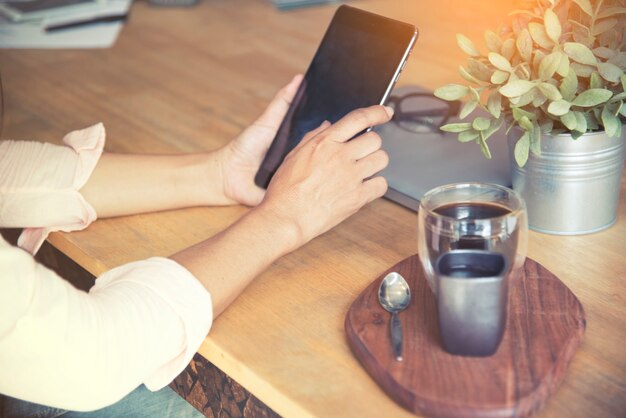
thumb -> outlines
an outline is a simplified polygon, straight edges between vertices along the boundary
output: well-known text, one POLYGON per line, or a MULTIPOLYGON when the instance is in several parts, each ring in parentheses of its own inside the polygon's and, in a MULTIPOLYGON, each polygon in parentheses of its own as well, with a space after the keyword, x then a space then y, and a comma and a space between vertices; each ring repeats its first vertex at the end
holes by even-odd
POLYGON ((277 130, 289 108, 294 97, 302 81, 303 77, 300 73, 292 79, 290 83, 281 89, 276 95, 270 103, 263 114, 258 118, 257 123, 270 127, 277 130))
POLYGON ((265 190, 255 185, 250 191, 248 195, 246 196, 248 201, 247 203, 251 206, 256 206, 262 202, 264 198, 265 194, 265 190))

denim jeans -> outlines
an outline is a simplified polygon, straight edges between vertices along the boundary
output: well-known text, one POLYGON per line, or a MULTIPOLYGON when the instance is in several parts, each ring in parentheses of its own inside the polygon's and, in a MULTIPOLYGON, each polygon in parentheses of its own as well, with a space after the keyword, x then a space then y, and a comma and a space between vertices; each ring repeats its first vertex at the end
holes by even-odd
POLYGON ((150 391, 143 384, 113 405, 91 412, 73 412, 32 403, 5 396, 0 403, 0 407, 3 403, 3 410, 0 410, 0 417, 5 418, 54 418, 58 417, 69 418, 116 418, 120 417, 129 418, 199 418, 204 416, 171 389, 167 387, 155 392, 150 391))

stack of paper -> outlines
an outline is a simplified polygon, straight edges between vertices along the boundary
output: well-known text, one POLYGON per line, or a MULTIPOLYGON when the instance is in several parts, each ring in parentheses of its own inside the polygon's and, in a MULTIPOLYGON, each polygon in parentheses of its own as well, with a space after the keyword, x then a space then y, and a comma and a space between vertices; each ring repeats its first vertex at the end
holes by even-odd
POLYGON ((334 3, 341 2, 341 0, 272 0, 276 7, 280 9, 287 9, 300 7, 316 5, 326 3, 334 3))
POLYGON ((103 48, 111 46, 115 41, 126 18, 132 0, 12 0, 0 4, 0 48, 103 48))

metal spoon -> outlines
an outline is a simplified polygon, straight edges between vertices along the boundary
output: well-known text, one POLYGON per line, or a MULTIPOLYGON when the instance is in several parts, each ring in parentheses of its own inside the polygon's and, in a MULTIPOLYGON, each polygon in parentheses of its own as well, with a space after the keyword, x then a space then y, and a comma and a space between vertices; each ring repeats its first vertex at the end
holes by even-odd
POLYGON ((402 276, 396 272, 391 272, 383 279, 380 285, 378 295, 379 301, 383 308, 392 314, 390 322, 390 332, 392 344, 397 362, 402 360, 402 342, 403 340, 401 323, 397 313, 406 308, 410 301, 410 290, 408 284, 402 276))

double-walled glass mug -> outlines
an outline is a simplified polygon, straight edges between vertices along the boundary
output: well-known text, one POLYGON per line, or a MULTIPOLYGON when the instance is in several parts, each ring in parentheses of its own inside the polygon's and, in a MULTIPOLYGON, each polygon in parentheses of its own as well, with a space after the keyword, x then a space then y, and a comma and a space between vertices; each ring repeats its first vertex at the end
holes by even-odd
POLYGON ((527 238, 527 215, 523 199, 513 190, 499 185, 479 183, 460 183, 442 186, 427 192, 421 200, 418 215, 418 252, 429 286, 437 298, 440 331, 445 349, 453 354, 474 355, 489 355, 495 352, 504 331, 509 281, 523 265, 526 256, 527 238))

